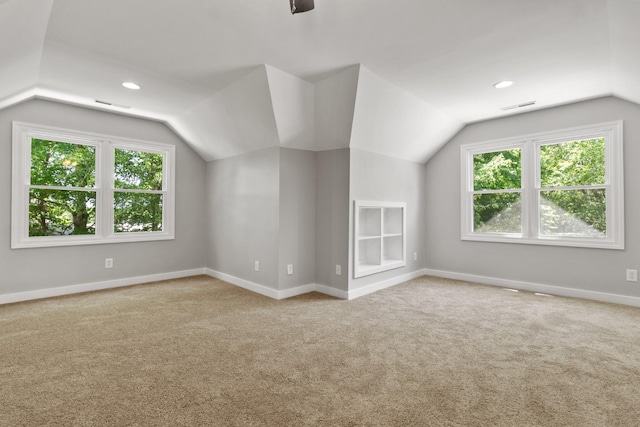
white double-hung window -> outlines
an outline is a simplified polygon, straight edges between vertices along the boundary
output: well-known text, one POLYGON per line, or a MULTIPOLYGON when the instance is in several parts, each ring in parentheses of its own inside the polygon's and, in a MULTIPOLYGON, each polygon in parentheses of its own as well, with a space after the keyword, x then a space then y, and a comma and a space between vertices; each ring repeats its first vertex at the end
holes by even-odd
POLYGON ((494 141, 466 144, 461 147, 462 189, 461 193, 462 221, 462 240, 471 240, 624 249, 624 209, 622 120, 588 126, 494 141))
POLYGON ((174 239, 174 206, 175 146, 17 122, 13 122, 12 247, 17 248, 92 244, 174 239))

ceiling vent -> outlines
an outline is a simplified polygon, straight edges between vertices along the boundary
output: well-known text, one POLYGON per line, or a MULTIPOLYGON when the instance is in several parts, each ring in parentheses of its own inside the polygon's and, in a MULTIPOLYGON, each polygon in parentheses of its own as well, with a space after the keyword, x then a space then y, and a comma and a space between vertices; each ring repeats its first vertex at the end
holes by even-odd
POLYGON ((108 102, 95 99, 94 98, 94 102, 98 104, 109 106, 117 108, 125 109, 129 109, 132 107, 128 106, 119 104, 115 104, 108 102))
POLYGON ((531 102, 526 102, 521 104, 504 107, 501 108, 501 110, 506 111, 514 109, 526 107, 531 106, 536 104, 536 101, 529 101, 531 102))

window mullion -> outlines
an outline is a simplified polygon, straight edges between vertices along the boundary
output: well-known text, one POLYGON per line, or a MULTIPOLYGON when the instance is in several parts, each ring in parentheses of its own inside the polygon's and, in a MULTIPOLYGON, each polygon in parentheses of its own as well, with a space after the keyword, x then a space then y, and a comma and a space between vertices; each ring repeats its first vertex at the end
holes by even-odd
POLYGON ((99 186, 101 206, 100 208, 101 216, 99 223, 101 235, 105 237, 113 236, 113 201, 114 149, 112 143, 108 141, 103 141, 101 145, 99 166, 99 178, 100 182, 99 186))
POLYGON ((523 237, 528 238, 533 238, 537 237, 539 230, 539 193, 538 189, 539 185, 539 159, 537 153, 537 144, 530 140, 525 142, 522 153, 522 173, 523 177, 522 181, 523 195, 523 237))

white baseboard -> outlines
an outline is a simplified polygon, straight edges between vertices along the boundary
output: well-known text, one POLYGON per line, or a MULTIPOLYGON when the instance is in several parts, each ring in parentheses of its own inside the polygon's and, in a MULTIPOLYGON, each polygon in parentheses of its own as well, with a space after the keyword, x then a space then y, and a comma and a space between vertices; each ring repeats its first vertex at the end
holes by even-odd
POLYGON ((243 279, 234 276, 219 272, 215 270, 206 268, 206 274, 210 276, 254 292, 274 299, 278 299, 279 293, 277 290, 243 279))
POLYGON ((277 290, 220 272, 210 269, 206 269, 208 275, 213 277, 243 288, 274 299, 283 299, 312 292, 317 292, 345 300, 351 300, 413 279, 425 275, 424 270, 420 270, 360 288, 353 291, 346 291, 319 284, 310 284, 284 290, 277 290))
POLYGON ((146 283, 180 278, 206 274, 205 269, 197 269, 135 277, 131 278, 119 279, 76 285, 65 286, 53 288, 0 295, 0 305, 5 304, 39 299, 80 293, 99 290, 109 289, 146 283))
POLYGON ((348 298, 349 300, 353 299, 369 294, 376 292, 380 290, 400 284, 414 279, 426 275, 425 270, 418 270, 413 272, 409 273, 379 282, 358 288, 348 292, 348 298))
POLYGON ((349 295, 347 291, 342 290, 331 287, 324 285, 316 284, 314 291, 320 293, 337 298, 345 300, 349 300, 349 295))
POLYGON ((636 297, 592 291, 528 282, 505 279, 439 270, 429 269, 425 269, 423 274, 427 275, 494 286, 509 288, 526 291, 537 292, 561 296, 586 299, 604 302, 640 307, 640 298, 636 297))
POLYGON ((243 288, 274 299, 284 299, 312 292, 317 292, 342 299, 349 299, 348 292, 324 285, 316 284, 309 284, 283 290, 277 290, 223 273, 210 269, 206 269, 206 273, 210 276, 243 288))
POLYGON ((576 298, 580 298, 631 306, 640 307, 640 298, 636 297, 548 285, 530 282, 520 281, 431 269, 420 270, 372 284, 350 291, 346 291, 319 284, 308 284, 285 290, 276 290, 248 281, 210 269, 204 268, 98 282, 0 295, 0 305, 32 300, 114 288, 159 281, 168 280, 205 274, 246 289, 274 299, 283 299, 312 292, 317 292, 345 300, 351 300, 426 275, 488 285, 576 298))

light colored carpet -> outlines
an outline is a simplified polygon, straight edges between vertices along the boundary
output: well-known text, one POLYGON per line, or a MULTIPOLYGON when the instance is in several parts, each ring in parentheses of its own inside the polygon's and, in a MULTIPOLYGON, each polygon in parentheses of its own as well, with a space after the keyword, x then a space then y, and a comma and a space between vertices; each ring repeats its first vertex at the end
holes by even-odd
POLYGON ((0 426, 482 426, 640 426, 640 309, 557 297, 543 297, 454 281, 425 277, 351 301, 342 301, 315 293, 280 301, 272 300, 205 276, 0 307, 0 426))

